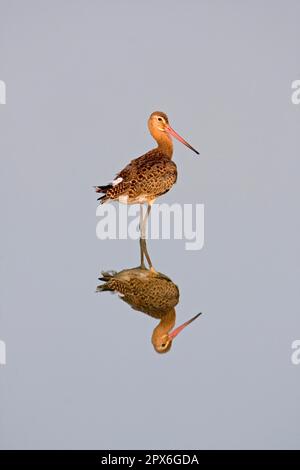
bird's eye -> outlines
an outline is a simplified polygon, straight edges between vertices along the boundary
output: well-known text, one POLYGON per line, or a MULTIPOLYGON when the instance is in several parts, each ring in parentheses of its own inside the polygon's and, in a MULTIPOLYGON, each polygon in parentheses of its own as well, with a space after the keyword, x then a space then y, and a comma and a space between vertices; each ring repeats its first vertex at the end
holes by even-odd
POLYGON ((160 346, 163 348, 167 345, 164 343, 160 346))
POLYGON ((162 121, 163 119, 160 117, 158 117, 158 121, 162 121))

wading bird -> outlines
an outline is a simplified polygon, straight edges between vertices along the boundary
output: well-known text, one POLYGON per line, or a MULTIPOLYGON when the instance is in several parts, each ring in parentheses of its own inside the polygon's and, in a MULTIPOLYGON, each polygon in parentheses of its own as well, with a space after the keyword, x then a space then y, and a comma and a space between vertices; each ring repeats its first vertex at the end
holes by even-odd
POLYGON ((152 270, 141 267, 135 267, 137 268, 125 269, 119 272, 103 272, 99 280, 106 282, 97 287, 97 292, 109 291, 114 293, 118 293, 120 298, 128 304, 135 310, 145 313, 156 319, 160 320, 159 324, 154 328, 151 339, 154 349, 159 353, 164 353, 170 350, 174 339, 182 330, 196 319, 201 314, 199 313, 173 330, 176 319, 175 308, 179 301, 179 289, 166 275, 152 270))
POLYGON ((151 134, 157 143, 157 147, 138 158, 134 159, 122 170, 117 174, 112 182, 104 186, 95 186, 96 192, 104 194, 98 200, 102 203, 112 200, 127 204, 141 204, 140 224, 141 236, 141 244, 144 244, 144 252, 150 267, 152 267, 150 258, 144 243, 146 222, 150 212, 151 206, 156 198, 168 192, 176 182, 177 178, 177 169, 176 164, 172 161, 173 151, 173 146, 172 137, 174 137, 185 145, 197 154, 200 153, 195 149, 178 134, 173 130, 169 123, 167 115, 162 112, 156 111, 151 114, 148 120, 148 127, 151 134), (142 203, 148 205, 145 217, 143 217, 142 203))

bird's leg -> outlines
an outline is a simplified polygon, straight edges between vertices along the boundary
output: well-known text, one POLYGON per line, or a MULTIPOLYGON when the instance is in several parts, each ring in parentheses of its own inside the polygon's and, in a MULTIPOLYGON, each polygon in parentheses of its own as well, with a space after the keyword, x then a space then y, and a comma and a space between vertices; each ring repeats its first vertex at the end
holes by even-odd
POLYGON ((146 226, 147 220, 151 211, 152 203, 151 201, 148 205, 145 217, 144 218, 142 226, 140 244, 141 242, 141 247, 146 258, 149 266, 150 270, 155 271, 152 264, 147 248, 145 236, 146 230, 146 226))
POLYGON ((143 252, 147 260, 149 267, 151 271, 155 271, 155 269, 153 267, 152 262, 147 249, 146 241, 145 239, 141 239, 142 247, 143 252))
POLYGON ((142 233, 143 227, 143 206, 144 205, 140 204, 140 220, 139 224, 140 232, 140 268, 145 269, 144 257, 143 242, 143 237, 142 233))
POLYGON ((141 238, 145 239, 146 237, 146 230, 147 220, 149 216, 151 209, 152 205, 153 204, 149 202, 147 208, 146 214, 142 222, 141 237, 141 238))

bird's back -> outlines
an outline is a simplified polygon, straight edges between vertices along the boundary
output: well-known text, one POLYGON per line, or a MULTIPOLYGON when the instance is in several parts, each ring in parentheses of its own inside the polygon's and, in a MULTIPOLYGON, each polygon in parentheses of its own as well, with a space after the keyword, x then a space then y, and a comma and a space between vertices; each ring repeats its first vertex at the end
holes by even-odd
POLYGON ((177 168, 175 163, 167 156, 157 148, 133 160, 122 170, 117 174, 112 184, 105 189, 105 198, 104 202, 109 199, 114 200, 118 199, 120 202, 135 203, 141 203, 156 199, 159 196, 167 192, 175 183, 177 179, 177 168))
POLYGON ((133 308, 156 318, 160 318, 164 312, 176 306, 179 300, 179 291, 177 286, 165 275, 158 273, 153 273, 147 270, 138 268, 124 270, 119 273, 102 273, 103 277, 99 279, 106 281, 105 284, 98 287, 97 291, 110 291, 119 293, 122 300, 129 304, 133 308))

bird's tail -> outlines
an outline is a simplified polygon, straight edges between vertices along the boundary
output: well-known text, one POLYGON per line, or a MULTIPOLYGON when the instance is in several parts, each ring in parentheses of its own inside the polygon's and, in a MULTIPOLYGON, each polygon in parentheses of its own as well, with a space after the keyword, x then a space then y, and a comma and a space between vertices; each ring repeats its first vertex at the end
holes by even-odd
POLYGON ((112 293, 115 289, 114 282, 114 276, 118 273, 115 271, 107 271, 109 272, 102 271, 101 273, 101 277, 97 278, 101 281, 103 281, 106 283, 98 286, 97 285, 96 292, 112 291, 112 293))
POLYGON ((112 289, 107 285, 109 284, 105 284, 101 285, 98 285, 96 288, 96 292, 112 291, 112 289))
POLYGON ((117 273, 116 271, 102 271, 101 273, 101 277, 98 278, 99 280, 107 282, 108 281, 112 279, 117 273))
POLYGON ((106 195, 107 191, 111 189, 113 187, 112 184, 107 184, 109 185, 101 186, 94 186, 96 194, 97 193, 101 193, 105 194, 97 199, 99 202, 100 200, 100 204, 102 204, 109 200, 110 199, 109 196, 106 195))

